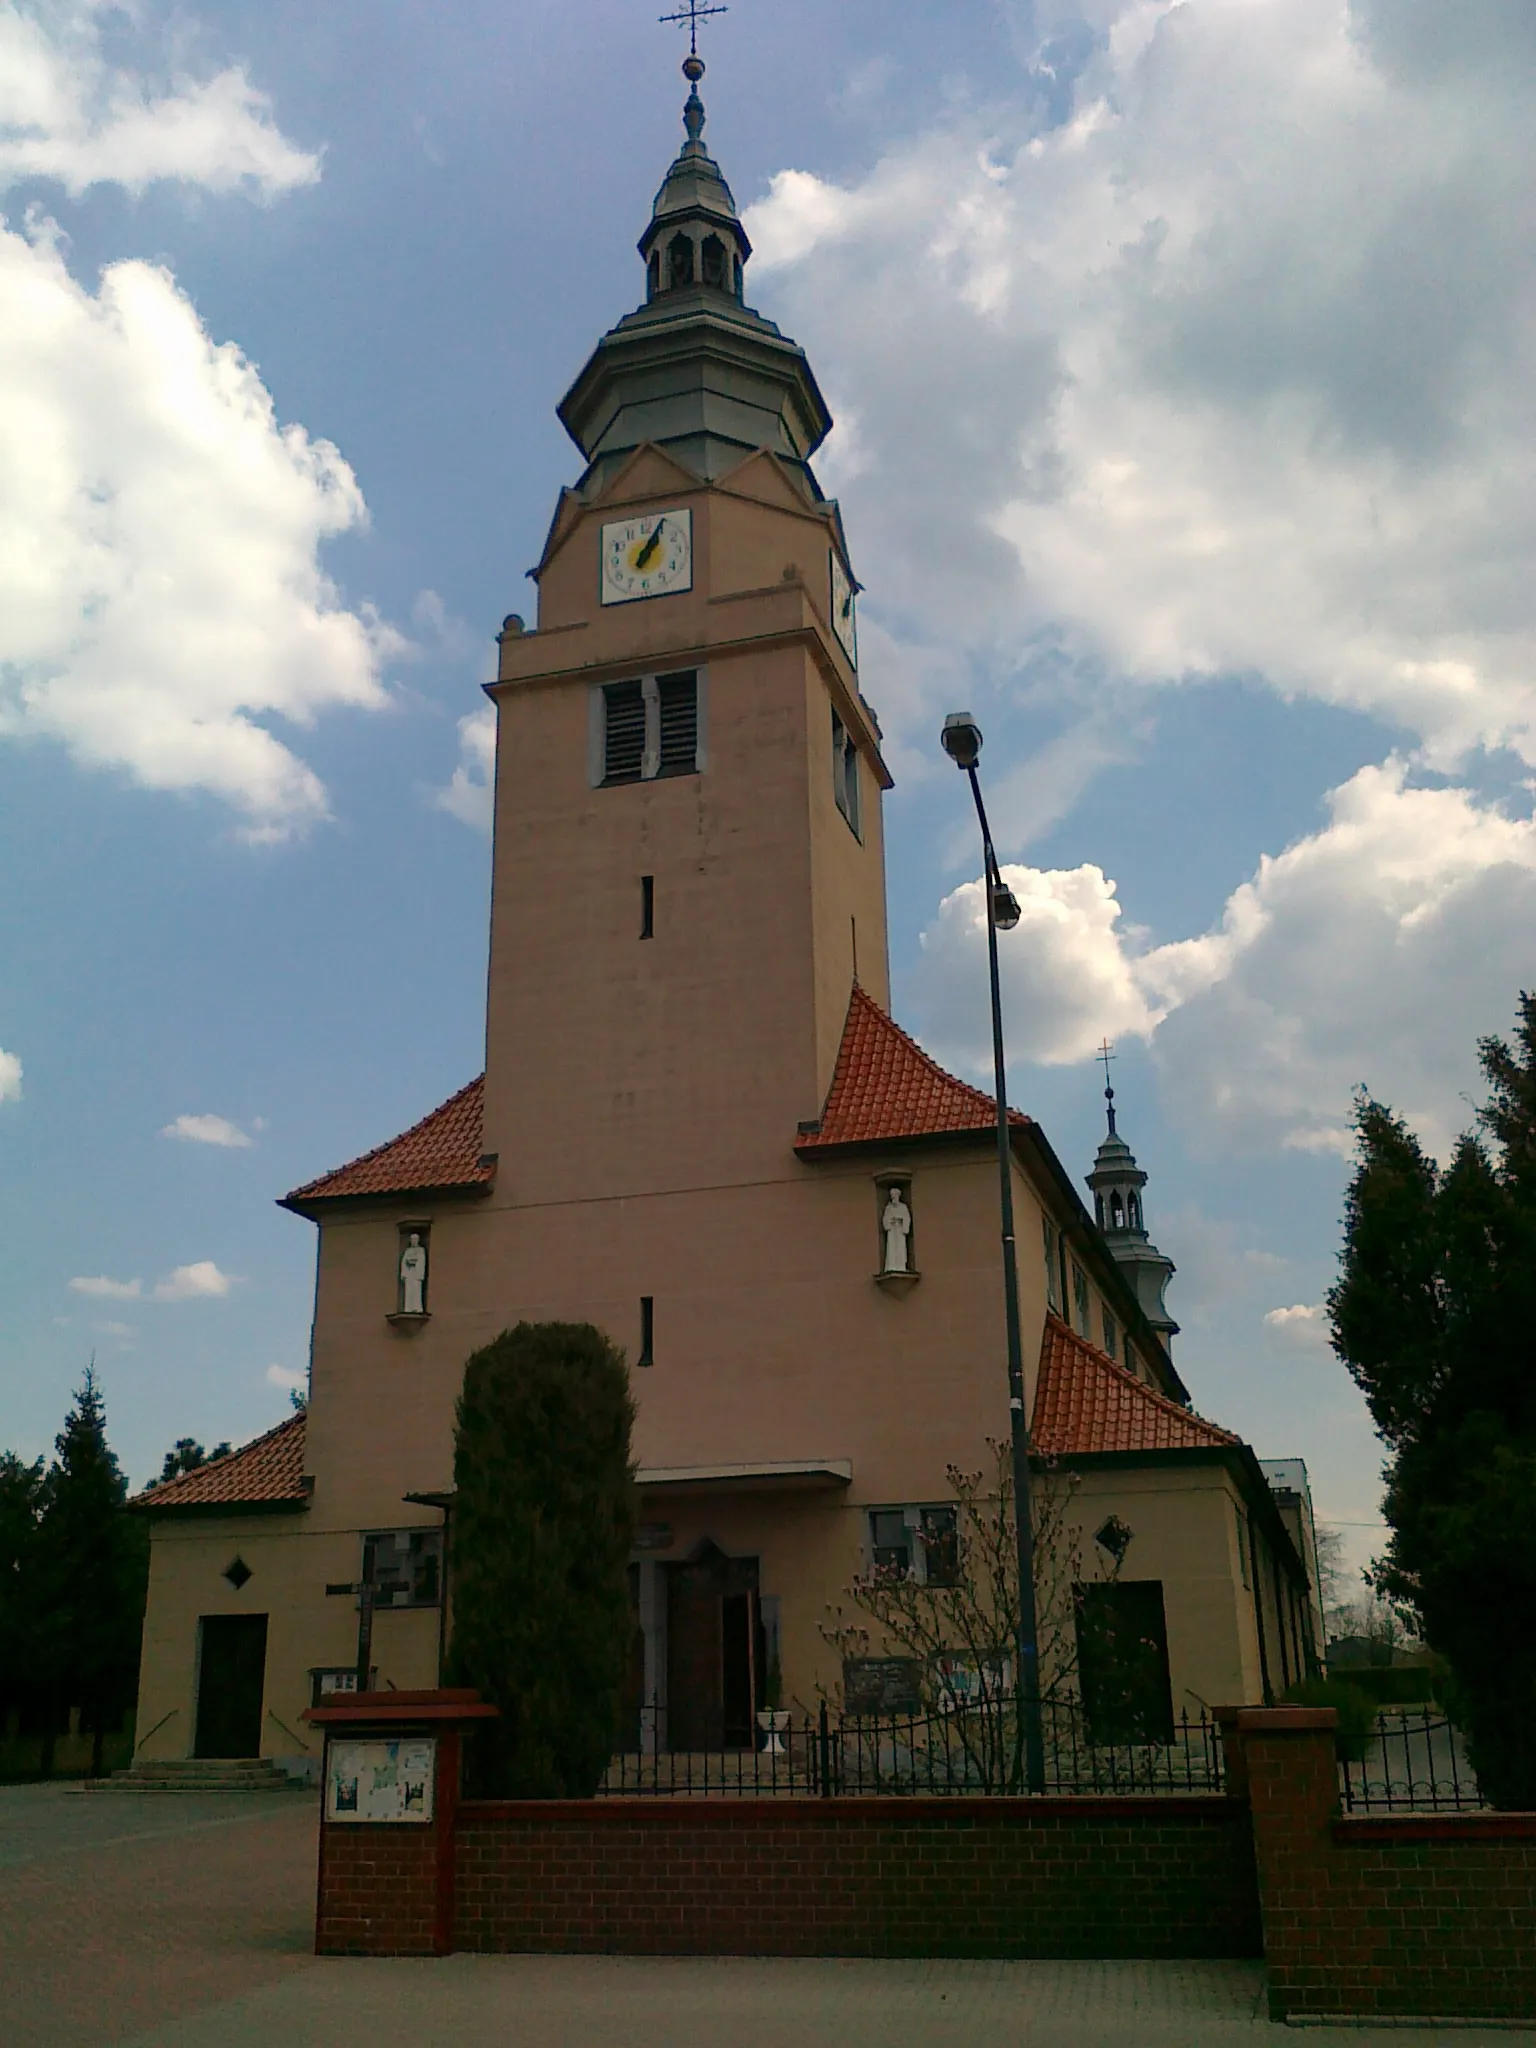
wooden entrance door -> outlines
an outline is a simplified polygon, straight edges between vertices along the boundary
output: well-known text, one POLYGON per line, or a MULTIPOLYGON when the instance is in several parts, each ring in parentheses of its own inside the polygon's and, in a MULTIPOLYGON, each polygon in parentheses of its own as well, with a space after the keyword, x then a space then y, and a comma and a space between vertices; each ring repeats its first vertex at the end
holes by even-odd
POLYGON ((260 1745, 268 1616, 262 1615, 205 1615, 200 1622, 201 1647, 194 1754, 199 1758, 249 1758, 260 1754, 260 1745))
POLYGON ((753 1746, 763 1673, 758 1594, 759 1567, 756 1557, 730 1558, 710 1543, 695 1560, 667 1567, 667 1741, 672 1751, 710 1751, 753 1746))

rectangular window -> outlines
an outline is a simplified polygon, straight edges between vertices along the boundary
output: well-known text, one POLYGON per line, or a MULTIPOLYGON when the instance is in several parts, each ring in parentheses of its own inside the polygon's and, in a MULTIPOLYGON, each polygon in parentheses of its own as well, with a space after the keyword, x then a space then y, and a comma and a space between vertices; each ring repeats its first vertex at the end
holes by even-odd
POLYGON ((376 1585, 375 1603, 376 1609, 436 1606, 440 1600, 443 1533, 440 1527, 368 1533, 363 1537, 363 1579, 376 1585))
POLYGON ((1076 1584, 1074 1598, 1080 1687, 1089 1743, 1094 1745, 1171 1744, 1174 1735, 1163 1586, 1162 1581, 1119 1581, 1076 1584))
POLYGON ((912 1567, 912 1533, 902 1508, 871 1511, 869 1518, 871 1562, 875 1573, 909 1574, 912 1567))
POLYGON ((646 875, 641 877, 641 889, 642 897, 640 938, 645 941, 654 937, 654 877, 646 875))
POLYGON ((960 1575, 960 1552, 957 1510, 952 1506, 922 1508, 920 1525, 922 1573, 925 1584, 946 1587, 957 1585, 960 1575))
POLYGON ((944 1588, 959 1583, 960 1553, 957 1511, 953 1505, 909 1506, 872 1510, 869 1515, 869 1554, 873 1572, 907 1576, 923 1584, 944 1588))
POLYGON ((1116 1319, 1106 1306, 1102 1311, 1103 1341, 1103 1349, 1111 1359, 1118 1359, 1119 1332, 1116 1319))
POLYGON ((658 730, 656 774, 663 777, 694 773, 697 763, 698 706, 695 672, 689 671, 657 678, 657 714, 658 730))
POLYGON ((640 1351, 636 1362, 638 1367, 651 1367, 654 1363, 654 1297, 640 1297, 640 1351))
POLYGON ((1080 1266, 1073 1262, 1072 1275, 1077 1330, 1080 1335, 1091 1338, 1091 1307, 1088 1281, 1080 1266))
POLYGON ((601 691, 601 773, 595 778, 605 787, 697 772, 699 749, 699 694, 696 670, 605 685, 601 691))
POLYGON ((641 780, 645 751, 647 718, 642 683, 635 681, 607 685, 603 691, 604 721, 603 781, 607 786, 641 780))
POLYGON ((1046 1293, 1048 1306, 1060 1314, 1062 1307, 1060 1277, 1060 1263, 1058 1253, 1058 1234, 1054 1225, 1049 1219, 1043 1219, 1044 1254, 1046 1273, 1046 1293))
POLYGON ((861 835, 861 817, 858 750, 853 738, 835 708, 832 713, 833 785, 836 804, 857 837, 861 835))

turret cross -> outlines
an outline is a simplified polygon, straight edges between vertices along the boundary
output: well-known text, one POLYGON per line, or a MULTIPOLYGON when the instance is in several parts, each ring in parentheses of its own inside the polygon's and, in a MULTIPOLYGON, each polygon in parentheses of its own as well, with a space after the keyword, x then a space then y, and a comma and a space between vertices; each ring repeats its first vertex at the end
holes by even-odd
POLYGON ((688 0, 688 5, 679 7, 677 11, 658 18, 661 23, 687 25, 690 31, 690 56, 697 57, 697 30, 699 22, 709 17, 729 11, 725 4, 699 4, 699 0, 688 0))

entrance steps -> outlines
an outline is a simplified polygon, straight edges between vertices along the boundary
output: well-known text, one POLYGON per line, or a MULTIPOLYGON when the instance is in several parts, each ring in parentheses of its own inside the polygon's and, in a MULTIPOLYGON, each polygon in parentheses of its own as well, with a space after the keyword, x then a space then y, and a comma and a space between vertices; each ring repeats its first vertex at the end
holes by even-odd
POLYGON ((186 1759, 182 1760, 142 1760, 103 1779, 86 1781, 92 1791, 154 1791, 271 1793, 307 1788, 268 1759, 186 1759))

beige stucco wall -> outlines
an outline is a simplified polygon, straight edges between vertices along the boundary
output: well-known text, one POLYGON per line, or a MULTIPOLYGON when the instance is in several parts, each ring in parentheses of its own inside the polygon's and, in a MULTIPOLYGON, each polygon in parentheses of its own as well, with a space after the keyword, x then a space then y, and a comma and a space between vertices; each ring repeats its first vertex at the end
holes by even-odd
MULTIPOLYGON (((500 1162, 488 1197, 360 1205, 326 1215, 320 1243, 306 1459, 314 1490, 301 1517, 164 1524, 156 1532, 139 1725, 164 1754, 187 1753, 193 1726, 198 1615, 236 1610, 271 1613, 264 1751, 295 1739, 312 1665, 350 1661, 356 1614, 322 1586, 358 1574, 361 1531, 437 1524, 402 1496, 451 1487, 454 1406, 467 1354, 519 1319, 592 1320, 634 1358, 643 1296, 655 1301, 655 1365, 634 1371, 642 1468, 831 1459, 852 1465, 847 1492, 686 1501, 672 1510, 679 1556, 701 1536, 762 1560, 762 1591, 780 1598, 786 1683, 808 1701, 827 1672, 817 1624, 859 1563, 867 1508, 944 1500, 948 1464, 977 1468, 1008 1423, 995 1160, 989 1139, 806 1163, 793 1153, 797 1125, 821 1113, 854 978, 888 1004, 878 737, 826 616, 831 519, 763 461, 708 490, 644 450, 599 506, 565 499, 541 574, 539 631, 505 639, 501 655, 484 1145, 500 1162), (703 674, 704 772, 609 790, 590 787, 591 690, 605 680, 691 665, 703 674), (605 609, 596 602, 602 520, 665 504, 692 508, 695 573, 691 592, 605 609), (877 1179, 910 1174, 918 1282, 897 1292, 878 1286, 877 1179), (393 1328, 401 1225, 430 1223, 429 1322, 393 1328), (856 836, 834 804, 830 732, 834 706, 860 745, 862 831, 856 836), (656 936, 640 939, 640 876, 656 878, 656 936), (255 1575, 239 1596, 219 1576, 237 1547, 255 1575)), ((1146 1486, 1126 1514, 1146 1557, 1167 1557, 1177 1687, 1252 1697, 1240 1631, 1219 1594, 1221 1489, 1146 1486)), ((1063 1218, 1060 1194, 1015 1169, 1021 1317, 1030 1398, 1045 1312, 1042 1203, 1063 1218)), ((382 1615, 377 1662, 399 1684, 426 1682, 435 1670, 436 1615, 382 1615)), ((1090 1333, 1102 1333, 1102 1303, 1094 1287, 1090 1333)))

